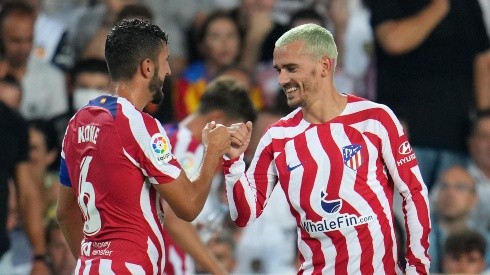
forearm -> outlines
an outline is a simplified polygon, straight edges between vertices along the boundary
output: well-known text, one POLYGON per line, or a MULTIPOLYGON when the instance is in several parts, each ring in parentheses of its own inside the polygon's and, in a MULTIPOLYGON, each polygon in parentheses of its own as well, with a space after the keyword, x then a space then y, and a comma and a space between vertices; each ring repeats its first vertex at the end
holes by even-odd
POLYGON ((63 233, 65 239, 75 259, 77 259, 80 254, 80 249, 81 243, 83 239, 83 222, 81 218, 77 201, 76 197, 73 191, 70 187, 60 186, 59 191, 57 213, 56 213, 58 222, 63 233))
POLYGON ((226 186, 227 201, 228 201, 231 219, 240 227, 243 227, 253 223, 257 216, 256 214, 257 204, 256 194, 249 183, 245 173, 245 163, 241 158, 240 160, 230 161, 225 161, 224 169, 226 186))
POLYGON ((18 168, 17 178, 19 197, 19 208, 26 232, 31 244, 34 254, 46 254, 46 249, 44 231, 43 217, 44 209, 42 200, 40 187, 34 184, 31 179, 28 172, 27 164, 20 164, 18 168))
POLYGON ((58 221, 61 229, 63 233, 65 239, 75 259, 79 257, 81 249, 81 243, 83 239, 83 235, 82 228, 83 224, 78 213, 73 213, 73 215, 65 217, 58 217, 58 221))
POLYGON ((416 48, 425 41, 425 40, 430 34, 445 17, 449 11, 449 1, 433 0, 429 5, 418 13, 410 17, 394 21, 389 21, 382 23, 376 27, 375 34, 382 48, 387 52, 394 55, 404 54, 416 48))
POLYGON ((201 166, 198 173, 191 180, 192 184, 191 199, 193 205, 196 206, 196 216, 200 213, 208 197, 212 182, 213 177, 214 177, 216 172, 216 168, 219 164, 222 156, 216 153, 211 150, 206 149, 201 166))
POLYGON ((413 193, 404 199, 406 202, 404 212, 407 213, 405 223, 405 227, 407 228, 406 251, 407 264, 406 269, 406 274, 428 274, 430 264, 430 260, 428 256, 429 240, 430 226, 430 222, 427 196, 425 196, 421 193, 413 193))

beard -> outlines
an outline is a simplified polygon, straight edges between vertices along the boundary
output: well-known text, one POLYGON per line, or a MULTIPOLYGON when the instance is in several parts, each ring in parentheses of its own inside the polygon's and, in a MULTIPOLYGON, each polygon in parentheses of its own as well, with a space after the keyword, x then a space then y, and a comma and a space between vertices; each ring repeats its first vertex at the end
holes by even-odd
POLYGON ((163 88, 164 79, 160 80, 158 77, 158 68, 156 68, 152 79, 149 84, 149 89, 152 94, 152 98, 151 103, 158 105, 159 104, 163 101, 164 97, 163 88))

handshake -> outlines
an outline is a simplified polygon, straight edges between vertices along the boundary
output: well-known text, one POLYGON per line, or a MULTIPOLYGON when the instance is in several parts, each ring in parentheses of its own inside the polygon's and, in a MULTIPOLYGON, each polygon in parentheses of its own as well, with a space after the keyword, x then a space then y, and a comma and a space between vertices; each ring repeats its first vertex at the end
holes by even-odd
POLYGON ((238 158, 247 148, 249 144, 252 131, 252 122, 249 121, 245 123, 236 123, 226 127, 223 125, 217 124, 213 121, 207 124, 202 131, 202 142, 206 148, 207 154, 217 155, 222 156, 226 154, 227 157, 231 159, 238 158))

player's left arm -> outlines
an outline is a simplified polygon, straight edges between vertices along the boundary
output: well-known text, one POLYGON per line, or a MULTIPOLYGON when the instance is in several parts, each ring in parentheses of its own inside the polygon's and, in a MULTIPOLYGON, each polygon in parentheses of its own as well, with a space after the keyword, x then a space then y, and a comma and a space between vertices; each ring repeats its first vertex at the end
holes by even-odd
POLYGON ((81 243, 83 239, 83 225, 77 200, 76 196, 74 192, 73 188, 63 185, 61 185, 59 189, 59 193, 57 211, 57 218, 61 229, 69 247, 75 259, 79 259, 81 243))
POLYGON ((429 269, 430 261, 430 256, 428 255, 430 227, 429 206, 427 188, 423 181, 414 152, 409 143, 407 137, 404 132, 402 125, 391 110, 387 109, 381 114, 381 125, 383 125, 381 132, 382 139, 381 143, 383 160, 395 185, 403 198, 404 202, 403 205, 405 214, 405 228, 407 231, 407 238, 406 242, 407 252, 407 260, 406 274, 427 274, 429 269))

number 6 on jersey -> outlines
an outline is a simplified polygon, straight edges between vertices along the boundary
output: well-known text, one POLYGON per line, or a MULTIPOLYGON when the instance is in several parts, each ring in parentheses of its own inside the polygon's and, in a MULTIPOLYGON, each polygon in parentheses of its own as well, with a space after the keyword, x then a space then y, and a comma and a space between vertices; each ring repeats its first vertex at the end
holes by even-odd
POLYGON ((78 203, 83 214, 85 222, 83 228, 84 233, 89 236, 95 235, 101 228, 101 221, 99 212, 95 204, 95 192, 94 188, 92 184, 86 180, 89 169, 90 162, 92 161, 92 156, 87 156, 82 160, 79 183, 79 190, 78 203))

